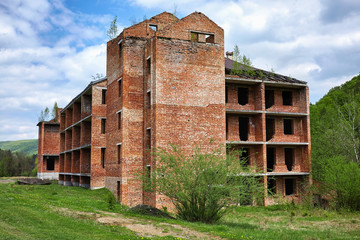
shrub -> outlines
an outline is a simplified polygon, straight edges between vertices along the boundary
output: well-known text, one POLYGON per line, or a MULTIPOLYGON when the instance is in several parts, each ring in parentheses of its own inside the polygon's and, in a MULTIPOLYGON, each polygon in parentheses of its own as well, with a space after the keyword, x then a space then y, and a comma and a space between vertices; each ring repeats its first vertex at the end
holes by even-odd
POLYGON ((189 221, 199 221, 207 223, 212 223, 218 221, 224 214, 228 208, 248 199, 255 199, 264 193, 264 186, 254 173, 254 169, 242 166, 239 160, 240 151, 233 151, 229 154, 225 155, 225 149, 221 148, 208 152, 203 152, 200 147, 196 146, 193 150, 192 154, 185 154, 182 150, 175 146, 171 146, 170 150, 159 149, 155 151, 156 167, 150 174, 148 172, 145 177, 150 177, 150 179, 144 181, 146 190, 153 191, 168 197, 175 207, 177 215, 179 218, 189 221))

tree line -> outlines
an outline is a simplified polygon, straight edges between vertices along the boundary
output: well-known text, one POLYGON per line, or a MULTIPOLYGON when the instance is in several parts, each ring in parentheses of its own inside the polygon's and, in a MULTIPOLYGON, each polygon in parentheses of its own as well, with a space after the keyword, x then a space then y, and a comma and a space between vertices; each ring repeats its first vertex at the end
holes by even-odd
POLYGON ((0 177, 21 176, 36 176, 36 162, 37 156, 38 155, 34 154, 31 156, 29 156, 22 152, 16 152, 14 153, 9 150, 4 150, 0 149, 0 177))

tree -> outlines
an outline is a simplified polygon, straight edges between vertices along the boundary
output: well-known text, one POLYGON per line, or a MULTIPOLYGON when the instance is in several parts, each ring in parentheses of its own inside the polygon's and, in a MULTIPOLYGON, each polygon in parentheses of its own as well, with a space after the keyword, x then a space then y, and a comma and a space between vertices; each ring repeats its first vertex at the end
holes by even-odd
POLYGON ((251 59, 246 56, 241 54, 239 49, 237 45, 235 45, 233 52, 233 64, 230 75, 231 74, 235 75, 237 74, 241 74, 243 73, 251 75, 256 72, 252 69, 252 63, 251 59))
POLYGON ((225 149, 218 148, 209 152, 203 152, 199 146, 195 147, 191 155, 187 154, 178 147, 172 145, 170 150, 159 149, 155 151, 156 167, 152 172, 145 174, 144 179, 145 190, 155 192, 159 194, 167 196, 175 207, 177 215, 179 218, 189 221, 199 221, 207 223, 212 223, 218 221, 230 207, 238 204, 250 198, 256 199, 264 193, 264 187, 256 175, 254 170, 244 166, 239 159, 241 152, 235 151, 225 154, 225 149))
POLYGON ((56 120, 58 116, 57 115, 58 111, 58 107, 57 102, 55 102, 53 107, 51 111, 51 114, 49 108, 47 107, 43 110, 41 110, 40 115, 38 118, 38 120, 39 122, 44 121, 56 120))
POLYGON ((116 15, 110 24, 110 26, 108 30, 107 31, 107 35, 109 38, 111 40, 117 37, 118 33, 117 21, 117 17, 116 15))
POLYGON ((55 102, 51 112, 51 115, 52 119, 57 120, 58 116, 58 108, 59 110, 57 103, 58 102, 55 102))

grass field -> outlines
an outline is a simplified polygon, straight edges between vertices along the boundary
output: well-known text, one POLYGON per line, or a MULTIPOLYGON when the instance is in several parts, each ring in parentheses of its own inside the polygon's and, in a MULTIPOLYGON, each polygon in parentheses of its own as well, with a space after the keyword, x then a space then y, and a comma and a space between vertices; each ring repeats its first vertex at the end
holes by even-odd
POLYGON ((91 191, 77 187, 65 187, 54 184, 43 186, 16 185, 15 183, 0 183, 0 239, 146 239, 146 236, 154 236, 158 239, 201 238, 251 239, 360 239, 360 213, 341 212, 341 213, 316 209, 311 209, 290 205, 273 206, 269 207, 238 207, 229 212, 219 223, 212 225, 197 223, 189 223, 185 221, 145 216, 129 212, 127 208, 117 204, 113 205, 109 204, 109 192, 105 189, 91 191), (143 234, 148 231, 154 234, 143 234))

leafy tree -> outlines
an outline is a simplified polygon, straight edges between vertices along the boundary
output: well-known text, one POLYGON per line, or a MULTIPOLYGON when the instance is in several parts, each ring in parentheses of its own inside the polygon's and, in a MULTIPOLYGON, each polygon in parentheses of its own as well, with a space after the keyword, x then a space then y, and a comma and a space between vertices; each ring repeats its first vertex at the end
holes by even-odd
POLYGON ((0 148, 0 177, 7 176, 5 177, 12 176, 29 176, 34 168, 35 168, 35 156, 27 156, 25 153, 21 152, 12 153, 10 150, 1 150, 0 148))
POLYGON ((145 190, 152 191, 168 197, 175 207, 177 215, 179 218, 189 221, 199 221, 207 223, 212 223, 218 221, 230 207, 249 200, 250 199, 256 199, 264 193, 264 186, 255 174, 254 170, 244 166, 239 159, 241 152, 233 151, 225 155, 225 149, 218 148, 209 152, 203 152, 199 146, 195 147, 191 155, 187 154, 178 147, 172 145, 170 150, 159 149, 155 152, 156 164, 156 168, 150 173, 145 174, 144 185, 145 183, 145 190))
POLYGON ((239 74, 243 74, 254 75, 255 73, 255 71, 250 67, 252 67, 252 63, 251 59, 246 56, 241 54, 239 49, 237 45, 235 45, 233 52, 233 65, 230 74, 234 75, 239 74))
POLYGON ((117 17, 116 15, 110 24, 110 26, 108 30, 107 31, 107 35, 109 38, 111 40, 117 37, 118 33, 117 21, 117 17))
POLYGON ((38 118, 38 120, 39 122, 44 121, 56 120, 58 116, 57 115, 58 111, 58 107, 57 102, 55 102, 53 107, 51 111, 51 114, 49 108, 47 107, 43 110, 41 110, 40 115, 38 118))
POLYGON ((56 120, 58 117, 58 108, 59 110, 57 103, 58 102, 55 102, 51 112, 51 115, 52 119, 56 120))

